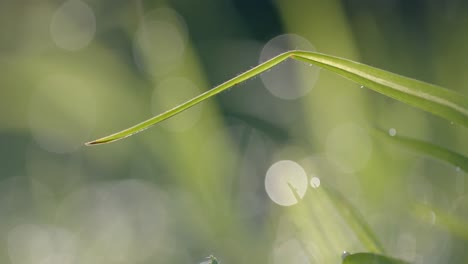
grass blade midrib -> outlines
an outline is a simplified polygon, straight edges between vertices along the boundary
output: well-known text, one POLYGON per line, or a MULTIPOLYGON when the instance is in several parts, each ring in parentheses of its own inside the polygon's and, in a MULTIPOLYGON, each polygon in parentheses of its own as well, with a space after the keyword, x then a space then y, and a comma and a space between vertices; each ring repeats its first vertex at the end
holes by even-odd
POLYGON ((380 93, 437 115, 462 125, 468 127, 468 98, 463 95, 447 89, 431 84, 372 67, 364 64, 345 59, 323 54, 297 51, 293 56, 299 60, 309 63, 313 63, 321 67, 341 75, 346 78, 359 83, 371 89, 380 93), (383 74, 388 80, 384 79, 383 74), (359 68, 365 68, 365 70, 359 68))
POLYGON ((439 87, 362 64, 348 60, 319 53, 302 51, 288 51, 277 56, 231 79, 214 88, 203 93, 165 112, 133 126, 121 131, 99 139, 86 143, 87 146, 112 142, 132 135, 142 131, 187 109, 207 99, 257 75, 275 66, 288 58, 292 58, 316 65, 332 71, 344 77, 361 84, 371 89, 398 100, 427 111, 468 127, 468 99, 464 96, 455 92, 439 87), (412 85, 405 85, 406 82, 412 85), (387 78, 383 78, 385 74, 387 78))

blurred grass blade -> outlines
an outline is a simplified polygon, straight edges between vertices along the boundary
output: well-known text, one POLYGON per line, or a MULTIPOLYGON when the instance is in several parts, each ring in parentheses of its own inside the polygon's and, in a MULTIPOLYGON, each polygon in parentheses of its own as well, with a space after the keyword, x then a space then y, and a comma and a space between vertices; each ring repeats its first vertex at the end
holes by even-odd
POLYGON ((253 68, 202 94, 163 113, 124 130, 102 138, 86 143, 86 145, 94 145, 112 142, 127 137, 144 130, 151 126, 169 118, 199 103, 263 72, 275 66, 288 58, 292 58, 322 67, 385 95, 432 113, 438 115, 451 121, 468 127, 468 99, 462 95, 452 91, 433 85, 405 77, 369 66, 348 60, 319 53, 302 51, 290 51, 279 55, 253 68))
POLYGON ((401 260, 381 255, 370 253, 358 253, 354 254, 351 254, 345 257, 342 263, 345 264, 409 264, 409 263, 401 260))
POLYGON ((254 116, 241 113, 232 113, 228 112, 223 114, 229 118, 234 118, 244 123, 249 127, 253 128, 263 133, 276 141, 281 142, 285 142, 292 139, 292 137, 289 132, 285 129, 279 126, 268 121, 254 116))
POLYGON ((460 154, 447 149, 440 146, 435 145, 431 143, 397 135, 393 136, 388 135, 386 132, 379 130, 374 131, 378 136, 383 138, 388 141, 393 143, 404 147, 410 150, 448 163, 468 173, 468 158, 460 154))
POLYGON ((372 230, 367 223, 364 218, 354 206, 342 195, 338 192, 329 188, 322 187, 322 189, 328 197, 333 203, 336 208, 346 222, 351 228, 354 232, 363 245, 366 246, 367 250, 377 253, 386 253, 383 247, 372 230))
POLYGON ((420 204, 415 204, 414 209, 412 212, 417 217, 428 222, 429 224, 433 224, 439 227, 448 231, 454 236, 464 240, 468 241, 468 223, 467 219, 462 217, 458 216, 452 212, 448 212, 434 207, 429 205, 418 203, 420 204), (431 215, 434 214, 434 216, 431 215))

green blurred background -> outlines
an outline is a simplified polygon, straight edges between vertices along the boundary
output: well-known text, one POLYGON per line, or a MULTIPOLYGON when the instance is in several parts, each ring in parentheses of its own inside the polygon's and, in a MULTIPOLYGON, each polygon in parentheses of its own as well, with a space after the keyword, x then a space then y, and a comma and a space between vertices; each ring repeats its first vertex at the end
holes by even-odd
POLYGON ((287 62, 143 133, 115 143, 96 147, 83 147, 84 142, 120 130, 170 108, 288 49, 312 50, 351 59, 468 94, 468 6, 466 1, 348 0, 206 1, 30 0, 0 0, 0 262, 16 264, 123 263, 199 263, 212 253, 223 263, 340 263, 341 252, 380 251, 356 225, 357 220, 345 212, 358 210, 387 254, 416 263, 468 263, 468 204, 466 172, 454 166, 418 155, 371 136, 368 129, 377 128, 441 145, 468 156, 468 130, 369 90, 329 72, 298 62, 287 62))

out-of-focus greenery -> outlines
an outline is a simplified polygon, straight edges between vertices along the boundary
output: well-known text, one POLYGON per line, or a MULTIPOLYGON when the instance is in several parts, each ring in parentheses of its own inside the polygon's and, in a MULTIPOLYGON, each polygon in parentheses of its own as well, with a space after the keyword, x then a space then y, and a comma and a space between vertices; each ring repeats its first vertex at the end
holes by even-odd
POLYGON ((343 264, 392 264, 407 264, 407 262, 402 261, 384 256, 379 255, 375 254, 365 253, 358 253, 346 256, 343 262, 343 264))
POLYGON ((468 6, 462 1, 339 1, 335 0, 223 1, 125 1, 93 0, 43 1, 0 1, 0 161, 0 263, 199 263, 213 253, 221 263, 341 263, 341 252, 378 251, 414 263, 464 263, 468 261, 466 232, 462 223, 468 223, 467 173, 462 168, 409 151, 405 147, 373 138, 367 127, 378 127, 395 134, 424 141, 467 156, 468 143, 467 129, 368 90, 324 70, 289 62, 139 135, 113 144, 90 148, 83 147, 84 142, 164 111, 287 49, 307 49, 347 58, 445 87, 467 95, 466 63, 468 59, 468 6))

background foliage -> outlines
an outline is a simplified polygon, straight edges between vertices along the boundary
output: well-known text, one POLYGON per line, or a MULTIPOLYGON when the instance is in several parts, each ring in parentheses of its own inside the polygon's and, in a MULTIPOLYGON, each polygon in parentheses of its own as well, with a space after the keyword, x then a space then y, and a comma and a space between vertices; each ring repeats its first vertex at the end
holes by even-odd
POLYGON ((0 263, 198 263, 213 253, 221 263, 340 263, 341 252, 375 251, 416 263, 466 263, 468 202, 465 164, 454 166, 403 148, 386 137, 374 137, 369 128, 377 127, 387 132, 439 145, 466 156, 468 148, 467 129, 378 94, 326 71, 297 62, 287 62, 272 70, 137 136, 112 144, 91 148, 83 147, 84 142, 128 126, 167 109, 238 74, 288 48, 310 49, 351 59, 468 94, 466 71, 468 58, 467 5, 462 1, 340 1, 336 0, 220 1, 119 1, 93 0, 43 1, 0 1, 0 263), (264 185, 267 172, 288 177, 286 182, 273 178, 268 194, 264 185), (367 221, 369 230, 360 225, 367 221))

